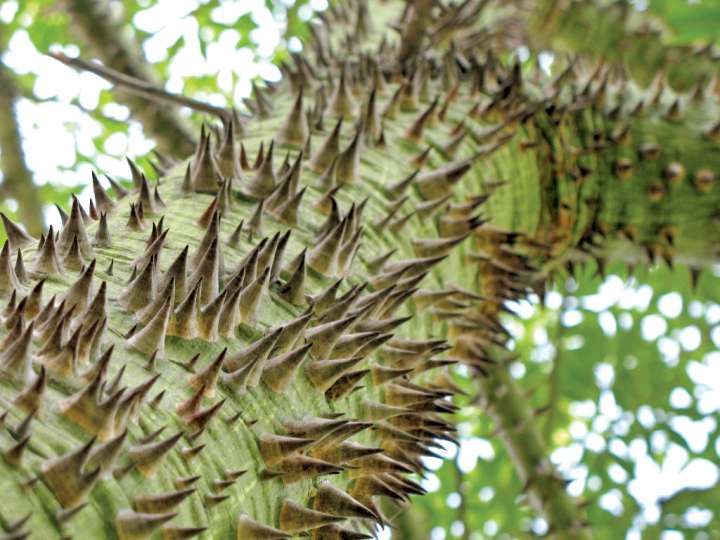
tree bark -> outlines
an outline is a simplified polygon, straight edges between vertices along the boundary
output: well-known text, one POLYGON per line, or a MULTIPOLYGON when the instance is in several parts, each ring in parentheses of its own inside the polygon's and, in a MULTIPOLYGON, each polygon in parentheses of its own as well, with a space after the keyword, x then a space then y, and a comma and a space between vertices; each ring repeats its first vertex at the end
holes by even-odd
POLYGON ((31 171, 27 168, 15 111, 18 94, 13 78, 7 67, 0 63, 0 149, 2 153, 1 160, 3 180, 0 185, 2 198, 12 198, 18 202, 18 215, 30 234, 38 235, 43 231, 44 225, 43 210, 37 187, 34 183, 31 171))

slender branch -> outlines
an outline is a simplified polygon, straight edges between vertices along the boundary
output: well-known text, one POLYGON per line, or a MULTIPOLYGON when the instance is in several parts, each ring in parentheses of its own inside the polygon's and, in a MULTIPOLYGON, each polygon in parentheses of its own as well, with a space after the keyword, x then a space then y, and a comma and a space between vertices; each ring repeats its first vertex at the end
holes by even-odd
POLYGON ((559 379, 563 355, 563 337, 565 332, 565 328, 562 322, 562 316, 568 307, 564 300, 559 314, 553 341, 555 345, 555 354, 553 360, 553 365, 549 380, 550 390, 547 407, 544 430, 544 437, 546 444, 550 445, 557 411, 557 403, 559 395, 559 379))
MULTIPOLYGON (((578 503, 566 492, 564 480, 560 478, 548 458, 548 451, 537 422, 535 413, 503 362, 488 371, 488 376, 479 379, 478 385, 488 410, 496 425, 496 430, 503 441, 533 507, 544 516, 551 528, 548 532, 553 538, 572 540, 590 540, 592 536, 578 503)), ((504 358, 502 352, 499 357, 504 358)))
POLYGON ((96 74, 116 86, 155 102, 167 102, 218 116, 222 120, 229 120, 230 112, 226 109, 214 106, 204 102, 166 91, 147 82, 121 73, 97 63, 85 61, 79 58, 71 58, 61 53, 49 52, 49 56, 69 66, 96 74))

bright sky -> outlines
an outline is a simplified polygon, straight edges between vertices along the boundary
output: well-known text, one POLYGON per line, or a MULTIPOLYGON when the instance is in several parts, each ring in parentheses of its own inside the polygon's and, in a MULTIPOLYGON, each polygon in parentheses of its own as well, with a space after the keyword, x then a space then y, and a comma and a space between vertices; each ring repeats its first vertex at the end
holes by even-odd
MULTIPOLYGON (((609 445, 612 454, 630 458, 634 464, 632 479, 621 466, 610 467, 609 476, 619 482, 629 481, 629 490, 643 510, 625 539, 639 540, 644 523, 655 523, 659 515, 658 501, 682 489, 710 487, 718 481, 718 466, 706 460, 690 458, 685 450, 658 431, 650 449, 639 439, 626 444, 608 432, 611 425, 618 436, 635 420, 650 429, 658 419, 650 408, 625 412, 618 407, 611 387, 616 373, 610 364, 599 364, 595 382, 603 389, 597 402, 577 403, 573 410, 576 420, 571 427, 572 442, 553 453, 552 460, 567 478, 573 479, 568 491, 575 494, 600 488, 598 478, 589 477, 581 461, 584 452, 597 452, 609 445), (649 453, 662 451, 663 458, 659 464, 649 453)), ((100 91, 110 86, 92 74, 77 72, 37 52, 25 31, 13 35, 3 61, 18 73, 34 72, 37 76, 34 92, 42 103, 22 99, 17 105, 26 158, 38 184, 50 182, 74 186, 80 181, 89 185, 91 166, 83 163, 70 172, 61 169, 72 166, 76 147, 89 156, 96 154, 92 139, 102 130, 98 122, 71 102, 76 99, 83 109, 96 110, 100 91)), ((138 28, 155 34, 143 47, 149 61, 164 61, 167 47, 182 34, 185 43, 171 64, 167 89, 178 92, 185 76, 216 73, 218 89, 233 96, 236 102, 250 93, 250 79, 258 75, 267 79, 277 79, 280 71, 268 61, 282 34, 283 21, 275 19, 262 0, 229 1, 212 13, 217 22, 230 23, 249 11, 260 26, 252 34, 262 61, 258 62, 251 50, 234 48, 240 36, 234 29, 223 32, 203 57, 199 49, 196 20, 188 15, 198 4, 197 0, 161 0, 137 15, 134 21, 138 28), (232 88, 233 74, 239 83, 232 88)), ((716 427, 715 415, 720 409, 720 352, 691 363, 687 373, 698 386, 694 397, 678 387, 669 398, 670 407, 684 407, 694 398, 701 413, 712 415, 699 422, 677 415, 672 427, 698 452, 710 444, 709 436, 716 427)), ((111 104, 102 107, 101 114, 128 123, 127 132, 114 135, 105 143, 105 154, 96 156, 97 169, 112 176, 129 177, 124 157, 143 155, 153 146, 137 123, 129 119, 129 111, 123 105, 111 104)), ((700 345, 701 334, 697 327, 689 327, 674 338, 665 337, 666 319, 676 317, 683 308, 681 296, 670 292, 660 299, 661 315, 648 315, 640 321, 644 338, 657 341, 662 360, 671 364, 681 349, 692 351, 700 345)), ((610 337, 628 321, 618 320, 606 309, 613 305, 644 310, 654 294, 650 287, 633 287, 610 275, 596 295, 584 298, 584 308, 599 312, 601 328, 610 337)), ((464 437, 459 448, 445 446, 444 457, 456 460, 462 472, 471 473, 477 462, 496 459, 495 443, 476 437, 464 437)), ((623 510, 619 492, 610 491, 601 497, 600 505, 612 514, 623 510)), ((542 330, 536 337, 538 347, 535 361, 550 361, 553 350, 542 330)), ((698 307, 710 324, 720 323, 720 306, 698 307)), ((17 11, 14 0, 0 3, 0 19, 7 21, 17 11)), ((698 511, 685 515, 686 520, 699 526, 710 519, 707 512, 698 511)), ((563 321, 569 327, 579 323, 583 314, 578 310, 568 310, 563 321)), ((536 307, 530 301, 513 306, 525 318, 531 317, 536 307)), ((422 483, 431 492, 440 488, 439 478, 431 472, 422 483)), ((548 298, 549 307, 559 307, 563 297, 553 292, 548 298)), ((54 209, 47 210, 47 221, 57 226, 60 218, 54 209)), ((224 104, 222 94, 201 96, 210 102, 224 104)), ((441 528, 432 532, 432 540, 444 540, 446 533, 441 528)), ((438 459, 426 459, 428 467, 434 471, 442 465, 438 459)), ((486 501, 495 495, 490 488, 476 495, 486 501)), ((489 522, 482 534, 492 536, 498 527, 489 522)), ((326 0, 312 0, 312 9, 325 9, 326 0)), ((462 536, 462 527, 453 526, 451 536, 462 536)), ((678 540, 672 531, 664 533, 663 540, 678 540)), ((533 526, 539 534, 545 526, 539 519, 533 526)), ((390 530, 381 531, 378 538, 391 539, 390 530)), ((71 46, 63 51, 74 56, 79 51, 71 46)), ((712 337, 720 347, 720 329, 712 337)), ((448 506, 455 507, 459 501, 448 498, 448 506)), ((520 364, 515 373, 520 377, 525 372, 520 364)), ((305 19, 312 13, 309 9, 300 15, 305 19)), ((545 64, 550 65, 553 58, 545 58, 545 64)), ((82 198, 88 201, 88 189, 82 198)))

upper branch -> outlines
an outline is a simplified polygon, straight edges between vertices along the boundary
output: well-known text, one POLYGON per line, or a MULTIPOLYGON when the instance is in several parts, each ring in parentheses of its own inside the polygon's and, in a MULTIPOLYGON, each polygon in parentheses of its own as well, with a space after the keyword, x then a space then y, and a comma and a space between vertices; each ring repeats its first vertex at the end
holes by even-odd
MULTIPOLYGON (((114 70, 155 87, 159 86, 155 74, 134 43, 124 38, 122 28, 112 18, 107 0, 67 0, 67 7, 75 23, 85 37, 88 43, 104 64, 114 70)), ((144 127, 157 141, 161 151, 177 156, 185 156, 192 152, 195 144, 195 138, 192 128, 178 113, 176 109, 169 105, 160 103, 148 104, 147 100, 137 95, 128 95, 121 98, 144 127)))

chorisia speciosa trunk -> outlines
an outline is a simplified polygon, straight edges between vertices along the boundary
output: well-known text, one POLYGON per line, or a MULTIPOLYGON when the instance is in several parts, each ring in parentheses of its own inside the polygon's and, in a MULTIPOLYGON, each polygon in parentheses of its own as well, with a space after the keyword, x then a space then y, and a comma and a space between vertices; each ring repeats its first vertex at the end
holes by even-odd
POLYGON ((509 334, 502 324, 507 302, 541 290, 559 269, 618 256, 632 262, 683 260, 698 269, 712 260, 718 162, 715 96, 703 91, 679 95, 665 85, 645 89, 612 64, 577 59, 549 74, 509 60, 491 28, 509 14, 485 1, 451 4, 353 0, 339 3, 321 15, 303 52, 284 65, 281 83, 256 86, 246 114, 221 114, 223 125, 202 128, 195 152, 184 161, 162 158, 161 175, 152 183, 133 163, 131 187, 93 177, 94 198, 87 209, 75 200, 62 228, 35 239, 4 218, 8 240, 0 255, 4 307, 0 359, 2 414, 2 514, 6 534, 56 537, 140 539, 150 536, 261 539, 309 535, 315 539, 370 538, 376 524, 386 524, 380 500, 401 504, 422 493, 423 458, 443 440, 455 441, 453 366, 464 363, 477 377, 479 390, 532 501, 557 539, 591 538, 585 515, 551 465, 525 395, 507 371, 509 334), (422 35, 396 31, 406 20, 424 28, 422 35))

